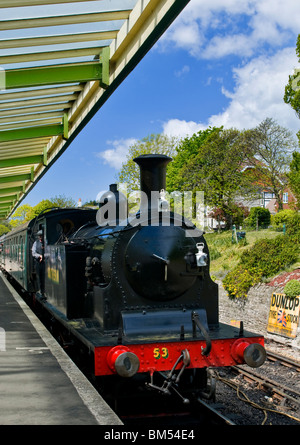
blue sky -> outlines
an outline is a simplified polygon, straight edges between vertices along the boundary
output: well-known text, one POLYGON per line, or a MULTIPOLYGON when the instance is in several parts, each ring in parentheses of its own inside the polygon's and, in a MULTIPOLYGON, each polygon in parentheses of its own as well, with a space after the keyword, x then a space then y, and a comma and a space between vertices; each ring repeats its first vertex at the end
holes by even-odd
POLYGON ((292 71, 299 66, 295 52, 296 40, 300 30, 300 2, 293 0, 282 2, 278 0, 209 0, 191 0, 189 4, 168 30, 94 117, 60 158, 36 185, 23 202, 34 206, 43 199, 61 195, 72 197, 76 202, 80 197, 83 202, 96 198, 99 192, 105 190, 113 183, 131 144, 153 133, 163 133, 176 136, 186 136, 212 125, 241 129, 254 127, 267 117, 271 117, 295 134, 299 129, 299 121, 290 107, 283 102, 284 88, 292 71))

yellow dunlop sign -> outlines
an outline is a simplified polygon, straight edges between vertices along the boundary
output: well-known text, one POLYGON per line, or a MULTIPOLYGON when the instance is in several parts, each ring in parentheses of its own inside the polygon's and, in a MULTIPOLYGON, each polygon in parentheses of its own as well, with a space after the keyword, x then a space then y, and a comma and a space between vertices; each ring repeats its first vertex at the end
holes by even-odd
POLYGON ((294 338, 296 337, 299 319, 300 300, 300 296, 293 298, 287 297, 285 294, 273 293, 271 298, 271 302, 268 322, 267 331, 271 333, 275 333, 287 337, 294 338))

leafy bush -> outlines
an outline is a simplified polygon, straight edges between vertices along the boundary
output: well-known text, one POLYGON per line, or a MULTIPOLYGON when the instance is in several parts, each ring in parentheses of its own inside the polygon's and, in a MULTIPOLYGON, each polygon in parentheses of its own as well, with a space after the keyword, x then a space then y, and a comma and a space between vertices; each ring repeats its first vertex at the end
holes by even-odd
POLYGON ((233 224, 238 226, 243 225, 245 218, 247 218, 249 214, 248 207, 243 206, 243 204, 232 203, 231 205, 226 206, 226 208, 214 208, 208 213, 208 217, 212 218, 220 222, 226 223, 226 227, 229 228, 233 224))
POLYGON ((291 298, 295 298, 295 297, 300 295, 300 283, 298 280, 294 279, 292 279, 285 285, 284 290, 284 294, 289 297, 291 298))
POLYGON ((251 287, 261 281, 262 277, 270 277, 288 265, 292 264, 297 260, 299 253, 299 248, 292 238, 282 235, 280 235, 273 239, 260 240, 255 243, 252 248, 248 249, 242 253, 239 265, 229 272, 223 281, 223 285, 228 294, 229 298, 247 299, 247 293, 251 287))
POLYGON ((249 289, 260 281, 262 276, 262 272, 257 268, 253 268, 245 269, 242 265, 238 265, 230 272, 226 276, 223 281, 224 288, 227 292, 230 299, 238 299, 242 300, 247 298, 247 293, 249 289))
POLYGON ((249 216, 245 219, 245 224, 249 227, 255 228, 257 225, 262 228, 266 228, 270 225, 271 219, 271 215, 269 210, 261 207, 254 207, 250 209, 250 211, 249 216))
POLYGON ((283 224, 285 224, 288 228, 291 224, 292 226, 292 221, 293 217, 298 213, 290 209, 280 210, 277 214, 271 216, 271 223, 274 229, 277 230, 282 230, 283 228, 283 224))
POLYGON ((242 253, 241 258, 241 264, 246 268, 251 268, 256 267, 260 269, 264 277, 269 277, 275 274, 280 270, 293 263, 297 260, 299 253, 299 249, 298 247, 291 238, 283 235, 280 235, 272 239, 265 239, 257 241, 251 248, 242 253))
POLYGON ((300 213, 294 212, 294 214, 289 220, 289 224, 288 222, 286 233, 293 239, 295 243, 299 243, 300 241, 300 213))

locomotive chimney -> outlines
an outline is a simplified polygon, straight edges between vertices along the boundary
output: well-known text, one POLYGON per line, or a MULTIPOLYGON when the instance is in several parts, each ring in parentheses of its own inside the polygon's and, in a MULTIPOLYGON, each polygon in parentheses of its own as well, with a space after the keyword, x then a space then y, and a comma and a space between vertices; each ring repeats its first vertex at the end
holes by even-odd
POLYGON ((173 159, 165 155, 157 154, 145 154, 133 159, 140 167, 140 184, 141 190, 145 195, 144 197, 142 192, 141 203, 141 207, 144 207, 146 203, 144 202, 147 196, 147 204, 149 208, 156 204, 161 190, 165 190, 166 186, 166 167, 169 162, 173 159), (153 193, 151 197, 151 192, 156 192, 157 196, 156 203, 152 203, 153 193))

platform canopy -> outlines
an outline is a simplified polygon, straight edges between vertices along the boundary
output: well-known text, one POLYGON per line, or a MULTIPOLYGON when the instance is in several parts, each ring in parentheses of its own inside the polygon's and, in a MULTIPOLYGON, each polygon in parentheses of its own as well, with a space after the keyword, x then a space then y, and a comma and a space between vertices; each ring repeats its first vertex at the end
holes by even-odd
POLYGON ((32 188, 67 148, 78 134, 148 51, 190 0, 0 0, 0 7, 0 220, 8 218, 32 188))

